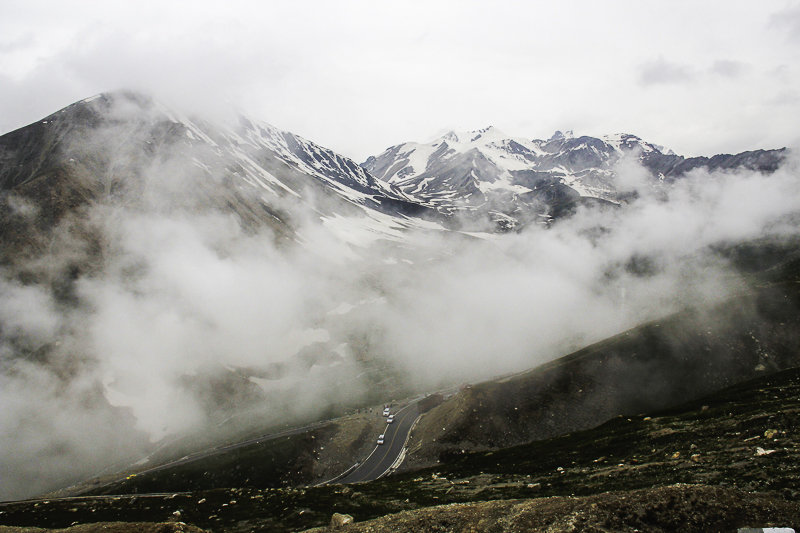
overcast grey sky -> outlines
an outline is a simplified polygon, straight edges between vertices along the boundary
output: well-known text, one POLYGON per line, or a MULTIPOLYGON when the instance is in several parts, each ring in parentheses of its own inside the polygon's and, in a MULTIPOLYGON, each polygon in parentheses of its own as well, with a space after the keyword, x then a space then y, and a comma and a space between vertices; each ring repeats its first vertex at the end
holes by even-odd
POLYGON ((68 1, 4 0, 0 6, 0 132, 6 132, 36 120, 72 102, 106 90, 127 87, 150 91, 164 100, 216 113, 231 104, 258 118, 301 135, 360 161, 394 144, 410 140, 426 141, 449 129, 475 129, 491 124, 511 135, 530 138, 549 137, 555 129, 572 129, 577 134, 632 133, 688 156, 800 144, 800 2, 796 1, 519 1, 244 1, 68 1))

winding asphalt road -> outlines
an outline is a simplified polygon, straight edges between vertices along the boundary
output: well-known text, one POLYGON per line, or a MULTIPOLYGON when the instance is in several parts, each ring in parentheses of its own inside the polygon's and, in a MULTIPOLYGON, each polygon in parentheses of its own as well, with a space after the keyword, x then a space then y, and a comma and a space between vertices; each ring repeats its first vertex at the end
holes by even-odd
POLYGON ((384 443, 383 445, 376 445, 371 454, 353 470, 343 477, 333 482, 345 484, 375 480, 385 474, 399 457, 404 447, 411 428, 419 415, 418 401, 414 401, 395 413, 394 422, 386 425, 384 443))

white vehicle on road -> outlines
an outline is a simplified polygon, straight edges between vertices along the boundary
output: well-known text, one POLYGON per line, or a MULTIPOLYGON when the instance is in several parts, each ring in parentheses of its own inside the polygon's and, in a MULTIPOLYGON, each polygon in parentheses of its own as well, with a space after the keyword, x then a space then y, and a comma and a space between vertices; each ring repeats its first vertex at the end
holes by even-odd
POLYGON ((383 416, 385 417, 390 415, 390 409, 389 407, 385 407, 383 411, 383 416))
POLYGON ((380 445, 384 444, 385 435, 384 434, 380 434, 377 440, 377 444, 380 445))
POLYGON ((394 415, 389 415, 387 418, 387 423, 393 423, 394 421, 394 415))

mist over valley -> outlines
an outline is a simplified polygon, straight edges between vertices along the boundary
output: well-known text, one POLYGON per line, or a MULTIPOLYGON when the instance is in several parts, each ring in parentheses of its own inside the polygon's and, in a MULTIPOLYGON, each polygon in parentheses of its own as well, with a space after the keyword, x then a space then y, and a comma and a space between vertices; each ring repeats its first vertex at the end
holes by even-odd
MULTIPOLYGON (((763 285, 760 275, 795 259, 800 195, 796 158, 786 149, 687 160, 629 134, 599 139, 560 134, 543 141, 508 138, 495 129, 446 135, 430 144, 395 147, 361 165, 305 139, 240 115, 223 122, 178 112, 141 93, 119 91, 86 99, 0 138, 3 249, 0 321, 2 360, 2 498, 28 497, 136 462, 176 439, 195 439, 198 449, 265 429, 302 425, 371 406, 527 370, 639 325, 691 309, 703 327, 733 328, 759 319, 759 308, 743 308, 737 317, 720 317, 719 308, 763 285)), ((751 365, 753 375, 797 364, 793 357, 765 353, 751 365)), ((715 349, 706 356, 722 367, 735 363, 736 352, 715 349)), ((665 391, 656 407, 685 401, 684 393, 665 391)), ((588 420, 591 426, 616 413, 611 400, 609 411, 588 420)), ((729 380, 691 377, 723 386, 729 380)))

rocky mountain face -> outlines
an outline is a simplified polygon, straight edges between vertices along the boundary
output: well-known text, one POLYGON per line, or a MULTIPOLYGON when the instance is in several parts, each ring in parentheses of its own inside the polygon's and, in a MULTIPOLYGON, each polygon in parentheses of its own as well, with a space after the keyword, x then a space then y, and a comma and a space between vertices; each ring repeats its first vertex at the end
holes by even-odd
MULTIPOLYGON (((246 233, 271 235, 275 247, 305 246, 304 231, 320 230, 357 247, 379 240, 399 240, 406 229, 444 229, 424 218, 437 215, 428 208, 412 201, 395 187, 375 179, 354 161, 291 133, 240 116, 233 124, 214 124, 165 107, 145 95, 129 92, 115 92, 95 96, 71 105, 31 125, 0 136, 0 265, 4 277, 27 286, 42 287, 62 305, 77 306, 76 284, 88 277, 102 277, 111 257, 120 253, 113 222, 122 218, 184 215, 194 220, 209 214, 229 219, 246 233)), ((237 403, 223 396, 235 390, 235 399, 259 398, 258 388, 240 375, 193 376, 191 387, 228 391, 218 394, 220 405, 237 403)), ((21 338, 0 324, 0 332, 31 357, 32 352, 47 361, 50 348, 21 338)), ((320 361, 297 363, 307 369, 320 361)))
MULTIPOLYGON (((122 92, 99 95, 76 103, 40 121, 0 137, 0 227, 5 242, 0 263, 9 264, 37 254, 52 243, 53 232, 75 223, 75 214, 101 202, 160 209, 225 210, 249 228, 270 227, 278 238, 293 238, 298 225, 291 220, 293 206, 317 212, 323 222, 339 217, 372 218, 366 224, 390 230, 413 226, 407 215, 423 215, 427 208, 412 201, 396 188, 376 179, 351 160, 293 134, 241 117, 237 124, 222 126, 179 114, 140 94, 122 92)), ((65 233, 92 233, 87 227, 65 233)))
POLYGON ((42 120, 0 137, 0 227, 8 244, 0 254, 0 263, 9 264, 49 247, 54 230, 91 237, 92 230, 66 216, 99 202, 153 203, 153 195, 165 196, 155 203, 191 209, 225 209, 250 227, 271 227, 280 238, 292 239, 298 225, 290 220, 294 211, 316 211, 324 225, 334 226, 343 218, 357 220, 356 226, 381 238, 396 239, 403 229, 416 228, 506 230, 556 217, 584 202, 619 202, 627 193, 616 186, 616 167, 623 157, 633 157, 650 172, 654 184, 675 179, 696 168, 721 169, 745 168, 773 172, 785 157, 785 150, 761 150, 733 155, 685 158, 632 135, 622 134, 596 138, 558 132, 545 141, 510 137, 492 127, 470 132, 450 132, 428 144, 410 143, 396 145, 360 164, 291 133, 241 116, 236 124, 218 125, 173 111, 140 94, 119 92, 99 95, 74 104, 42 120))
POLYGON ((390 147, 379 155, 370 157, 361 165, 379 179, 418 199, 422 203, 449 213, 456 211, 484 211, 504 228, 513 227, 530 220, 525 216, 532 210, 545 217, 558 212, 558 207, 588 199, 598 199, 616 203, 625 198, 626 191, 617 184, 617 165, 625 158, 633 159, 648 171, 654 184, 679 178, 695 168, 704 167, 711 171, 720 169, 745 168, 767 172, 774 171, 785 156, 785 150, 760 150, 732 155, 686 158, 631 134, 608 135, 600 138, 557 132, 547 140, 531 140, 509 136, 491 126, 480 130, 464 132, 450 132, 428 143, 406 143, 390 147))

